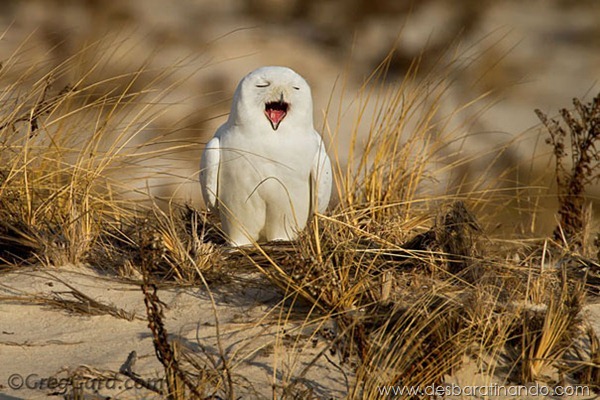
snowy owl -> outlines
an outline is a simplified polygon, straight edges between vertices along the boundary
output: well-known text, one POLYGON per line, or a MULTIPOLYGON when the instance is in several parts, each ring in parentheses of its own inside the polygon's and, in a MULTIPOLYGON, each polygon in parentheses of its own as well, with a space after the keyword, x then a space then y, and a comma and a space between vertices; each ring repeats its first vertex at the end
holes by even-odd
POLYGON ((241 80, 235 92, 229 117, 206 145, 201 162, 200 179, 203 198, 209 209, 218 213, 224 232, 232 246, 243 246, 259 242, 279 240, 293 240, 306 225, 314 211, 324 212, 328 205, 332 188, 332 168, 322 140, 313 125, 313 107, 310 87, 300 75, 286 67, 270 66, 256 69, 241 80))

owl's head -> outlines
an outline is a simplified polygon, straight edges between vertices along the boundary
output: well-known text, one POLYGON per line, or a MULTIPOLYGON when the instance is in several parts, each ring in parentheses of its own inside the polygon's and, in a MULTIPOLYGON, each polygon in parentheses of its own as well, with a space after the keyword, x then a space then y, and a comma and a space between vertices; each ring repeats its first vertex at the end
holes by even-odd
POLYGON ((313 112, 311 90, 306 81, 298 74, 290 68, 278 66, 269 66, 256 69, 244 77, 239 84, 235 93, 229 120, 238 125, 246 125, 251 124, 260 128, 267 128, 276 131, 288 126, 296 128, 313 129, 313 112))

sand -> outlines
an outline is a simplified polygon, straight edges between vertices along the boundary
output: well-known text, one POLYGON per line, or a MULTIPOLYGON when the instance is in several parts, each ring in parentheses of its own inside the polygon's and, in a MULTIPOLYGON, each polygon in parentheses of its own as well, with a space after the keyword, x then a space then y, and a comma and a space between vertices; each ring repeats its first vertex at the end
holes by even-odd
MULTIPOLYGON (((86 398, 160 398, 154 392, 141 388, 131 388, 135 383, 117 372, 135 350, 137 359, 131 370, 147 381, 164 377, 163 368, 155 356, 151 333, 146 322, 144 301, 140 286, 103 275, 87 267, 66 266, 59 269, 25 269, 3 274, 0 286, 0 399, 41 399, 64 398, 66 377, 76 373, 99 380, 85 385, 86 398), (72 312, 53 307, 38 299, 60 296, 65 299, 73 299, 65 283, 97 301, 121 309, 135 318, 130 320, 110 315, 93 315, 72 312), (95 397, 92 385, 102 386, 95 397), (99 384, 101 376, 112 378, 99 384)), ((222 285, 213 291, 219 324, 221 344, 232 371, 236 398, 270 398, 275 388, 278 393, 296 377, 298 392, 310 388, 320 398, 340 398, 346 393, 346 376, 332 364, 334 357, 328 353, 326 341, 316 333, 319 326, 302 326, 300 319, 289 318, 287 323, 277 323, 280 317, 277 303, 281 296, 272 290, 250 285, 254 280, 250 275, 247 280, 239 279, 232 283, 222 285), (303 377, 302 369, 322 353, 303 377)), ((217 343, 215 311, 206 290, 198 287, 160 289, 157 294, 167 306, 164 311, 165 321, 170 338, 188 349, 188 353, 205 360, 211 359, 222 366, 217 343)))

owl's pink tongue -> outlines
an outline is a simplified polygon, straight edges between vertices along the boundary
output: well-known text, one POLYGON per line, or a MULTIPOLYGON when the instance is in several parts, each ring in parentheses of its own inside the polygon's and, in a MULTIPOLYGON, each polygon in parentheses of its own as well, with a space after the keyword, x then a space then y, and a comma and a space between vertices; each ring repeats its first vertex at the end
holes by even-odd
POLYGON ((285 116, 286 112, 282 110, 280 110, 271 109, 266 111, 268 117, 271 122, 278 125, 285 116))
POLYGON ((288 104, 284 102, 274 102, 270 103, 267 103, 265 107, 265 113, 270 122, 273 129, 277 130, 279 125, 284 118, 287 114, 288 104))

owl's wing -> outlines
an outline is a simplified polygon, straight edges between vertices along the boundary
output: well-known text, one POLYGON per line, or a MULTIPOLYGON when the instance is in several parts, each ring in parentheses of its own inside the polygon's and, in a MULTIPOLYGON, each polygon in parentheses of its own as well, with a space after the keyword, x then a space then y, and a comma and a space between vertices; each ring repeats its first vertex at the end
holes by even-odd
POLYGON ((326 151, 324 144, 320 135, 316 132, 313 133, 318 137, 319 148, 313 162, 311 170, 311 181, 313 209, 315 209, 320 213, 324 213, 328 206, 330 199, 332 189, 333 179, 331 163, 326 151))
POLYGON ((213 137, 207 144, 203 153, 200 165, 200 180, 203 198, 207 208, 211 211, 215 211, 217 208, 217 199, 219 186, 218 182, 220 162, 220 141, 218 137, 213 137))

